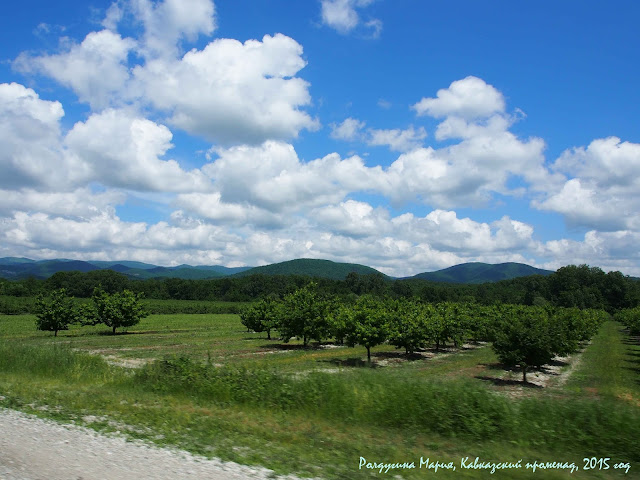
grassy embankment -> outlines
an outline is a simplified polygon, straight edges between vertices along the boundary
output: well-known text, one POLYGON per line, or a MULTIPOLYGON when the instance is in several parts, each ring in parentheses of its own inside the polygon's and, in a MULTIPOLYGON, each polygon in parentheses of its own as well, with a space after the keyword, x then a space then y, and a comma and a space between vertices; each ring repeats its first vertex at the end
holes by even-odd
MULTIPOLYGON (((248 464, 261 464, 277 471, 329 478, 365 478, 372 472, 358 469, 359 457, 376 462, 419 462, 421 456, 442 462, 454 461, 458 471, 437 473, 446 478, 489 478, 489 472, 461 471, 460 458, 477 456, 486 461, 573 461, 582 469, 582 457, 612 457, 611 463, 631 462, 630 479, 640 471, 640 424, 639 345, 624 335, 616 323, 607 323, 582 356, 581 362, 566 384, 546 389, 527 389, 526 398, 511 398, 520 388, 485 380, 498 375, 492 351, 488 346, 408 361, 390 347, 374 348, 379 368, 363 368, 364 349, 335 348, 301 349, 297 343, 283 344, 243 330, 236 315, 172 315, 150 317, 124 335, 108 336, 104 327, 73 329, 56 337, 34 330, 32 316, 0 316, 0 405, 83 423, 104 431, 122 431, 128 435, 248 464), (98 352, 110 361, 161 359, 135 371, 107 363, 101 357, 81 352, 98 352)), ((619 471, 528 472, 523 469, 500 472, 501 478, 623 478, 619 471)), ((421 478, 434 472, 422 469, 394 471, 406 478, 421 478)))

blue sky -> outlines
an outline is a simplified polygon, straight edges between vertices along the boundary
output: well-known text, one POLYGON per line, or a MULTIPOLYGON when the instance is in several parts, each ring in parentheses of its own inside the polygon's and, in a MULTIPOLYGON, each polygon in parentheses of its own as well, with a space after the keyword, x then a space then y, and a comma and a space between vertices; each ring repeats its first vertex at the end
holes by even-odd
POLYGON ((582 263, 640 276, 640 92, 640 43, 638 2, 543 1, 527 4, 508 2, 385 0, 163 0, 76 1, 46 2, 27 0, 7 6, 0 22, 0 243, 0 255, 36 258, 127 259, 166 265, 188 264, 257 265, 303 257, 362 263, 399 277, 470 261, 498 262, 515 261, 546 268, 582 263))

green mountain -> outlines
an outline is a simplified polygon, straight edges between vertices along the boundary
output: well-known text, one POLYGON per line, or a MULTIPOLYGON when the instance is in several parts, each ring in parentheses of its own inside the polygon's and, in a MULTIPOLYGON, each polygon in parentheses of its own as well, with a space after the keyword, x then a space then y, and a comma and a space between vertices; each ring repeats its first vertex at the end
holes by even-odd
POLYGON ((195 279, 205 279, 218 278, 241 272, 251 268, 250 267, 198 266, 181 265, 176 267, 164 267, 136 261, 84 261, 64 259, 56 259, 36 261, 24 258, 5 257, 0 259, 0 278, 17 279, 32 277, 45 279, 60 271, 77 271, 86 272, 107 269, 121 273, 133 279, 168 278, 195 279))
POLYGON ((477 284, 497 281, 532 275, 551 275, 553 271, 540 269, 524 264, 511 262, 499 264, 489 264, 477 262, 472 262, 453 266, 439 271, 421 273, 409 278, 414 278, 437 282, 477 284))
POLYGON ((27 258, 19 257, 3 257, 1 258, 0 259, 0 265, 10 265, 25 264, 34 263, 35 261, 27 258))
POLYGON ((227 275, 215 271, 201 270, 194 267, 154 267, 149 269, 123 268, 116 270, 117 266, 111 268, 132 278, 143 280, 153 278, 173 278, 188 279, 192 280, 218 278, 227 275))
POLYGON ((0 259, 0 277, 11 279, 15 279, 26 278, 31 276, 42 279, 47 278, 57 272, 64 271, 75 271, 88 272, 100 268, 88 262, 76 260, 58 259, 51 260, 14 262, 9 261, 5 263, 6 259, 0 259))
POLYGON ((121 271, 122 268, 147 269, 152 269, 158 266, 142 262, 132 261, 95 261, 91 260, 90 263, 102 269, 111 269, 117 271, 121 271))
MULTIPOLYGON (((181 265, 174 267, 165 267, 134 261, 86 261, 59 259, 36 261, 24 258, 6 257, 0 259, 0 277, 10 279, 21 279, 31 276, 44 279, 60 271, 76 271, 87 272, 95 270, 110 269, 134 279, 167 278, 196 279, 211 279, 229 276, 244 276, 256 274, 269 275, 300 275, 342 280, 352 271, 361 275, 374 274, 382 274, 373 268, 358 264, 342 263, 317 259, 299 259, 258 267, 247 267, 199 266, 181 265)), ((484 283, 537 274, 548 275, 553 272, 517 263, 506 263, 495 265, 483 263, 465 263, 434 272, 426 272, 410 277, 438 282, 457 283, 484 283)))
POLYGON ((363 265, 347 263, 339 263, 327 260, 313 259, 296 259, 288 261, 252 268, 243 272, 239 273, 233 276, 243 276, 259 274, 268 275, 300 275, 325 278, 339 280, 344 280, 349 273, 353 272, 364 275, 371 274, 383 274, 375 269, 363 265))

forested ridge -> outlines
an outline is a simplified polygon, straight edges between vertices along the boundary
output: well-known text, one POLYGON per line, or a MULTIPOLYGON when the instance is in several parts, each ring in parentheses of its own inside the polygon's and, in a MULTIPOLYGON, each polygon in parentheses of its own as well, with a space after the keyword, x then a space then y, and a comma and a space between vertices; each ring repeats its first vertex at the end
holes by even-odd
MULTIPOLYGON (((640 305, 640 282, 617 271, 605 273, 601 268, 584 265, 568 265, 547 276, 535 275, 490 283, 476 284, 445 284, 416 279, 391 280, 380 274, 367 274, 349 273, 345 280, 314 278, 319 293, 345 298, 367 294, 379 297, 402 298, 414 298, 429 302, 468 302, 486 305, 511 304, 603 309, 611 313, 624 308, 633 308, 640 305)), ((141 294, 148 299, 240 302, 249 302, 268 297, 282 298, 307 284, 312 277, 296 275, 254 275, 203 280, 194 280, 170 278, 162 279, 133 280, 122 274, 111 270, 96 270, 88 272, 59 272, 44 280, 30 278, 12 281, 0 279, 0 310, 6 311, 11 297, 33 297, 63 288, 73 297, 90 298, 95 287, 100 287, 109 294, 126 290, 141 294)))

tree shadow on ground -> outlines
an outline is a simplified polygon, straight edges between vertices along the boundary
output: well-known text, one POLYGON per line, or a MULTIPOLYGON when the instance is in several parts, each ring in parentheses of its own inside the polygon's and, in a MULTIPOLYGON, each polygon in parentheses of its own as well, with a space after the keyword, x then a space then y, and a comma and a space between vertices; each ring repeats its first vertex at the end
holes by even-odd
POLYGON ((112 336, 110 337, 119 336, 130 335, 139 334, 143 334, 146 332, 136 332, 120 331, 116 331, 115 334, 110 330, 106 330, 102 331, 96 332, 96 335, 101 336, 112 336))
POLYGON ((373 362, 369 363, 367 361, 360 358, 350 358, 346 359, 338 358, 332 358, 334 359, 321 360, 321 362, 331 364, 338 367, 359 368, 379 368, 380 366, 373 362))
POLYGON ((269 349, 273 349, 285 351, 307 351, 318 350, 322 348, 322 346, 317 344, 310 344, 306 346, 298 344, 274 343, 268 343, 266 344, 260 345, 260 348, 269 349))
POLYGON ((521 380, 513 380, 503 379, 487 376, 483 376, 479 375, 474 377, 474 378, 492 383, 496 386, 504 387, 507 386, 516 386, 534 389, 542 389, 543 387, 539 385, 530 382, 526 382, 526 383, 521 380))
POLYGON ((425 357, 419 353, 416 352, 407 354, 407 353, 400 351, 396 351, 392 352, 376 352, 375 355, 376 358, 391 360, 399 360, 412 361, 425 360, 425 357))
MULTIPOLYGON (((564 367, 569 365, 569 362, 563 360, 553 359, 546 365, 553 367, 564 367)), ((546 369, 545 365, 539 369, 544 372, 546 369)))
MULTIPOLYGON (((139 335, 156 334, 154 335, 163 334, 167 334, 182 333, 194 331, 190 329, 167 329, 165 330, 156 330, 130 331, 132 332, 125 331, 121 332, 117 332, 117 334, 121 333, 133 335, 139 335)), ((111 334, 111 332, 108 333, 111 334)))
MULTIPOLYGON (((634 372, 635 374, 640 376, 640 367, 630 366, 624 366, 626 367, 622 367, 626 370, 634 372)), ((638 380, 639 382, 640 380, 640 379, 638 380)))
POLYGON ((488 370, 512 371, 515 371, 515 369, 510 369, 498 363, 490 363, 492 364, 484 363, 479 363, 478 365, 488 370))
POLYGON ((630 364, 636 364, 640 365, 640 353, 628 353, 626 358, 625 361, 630 364))

